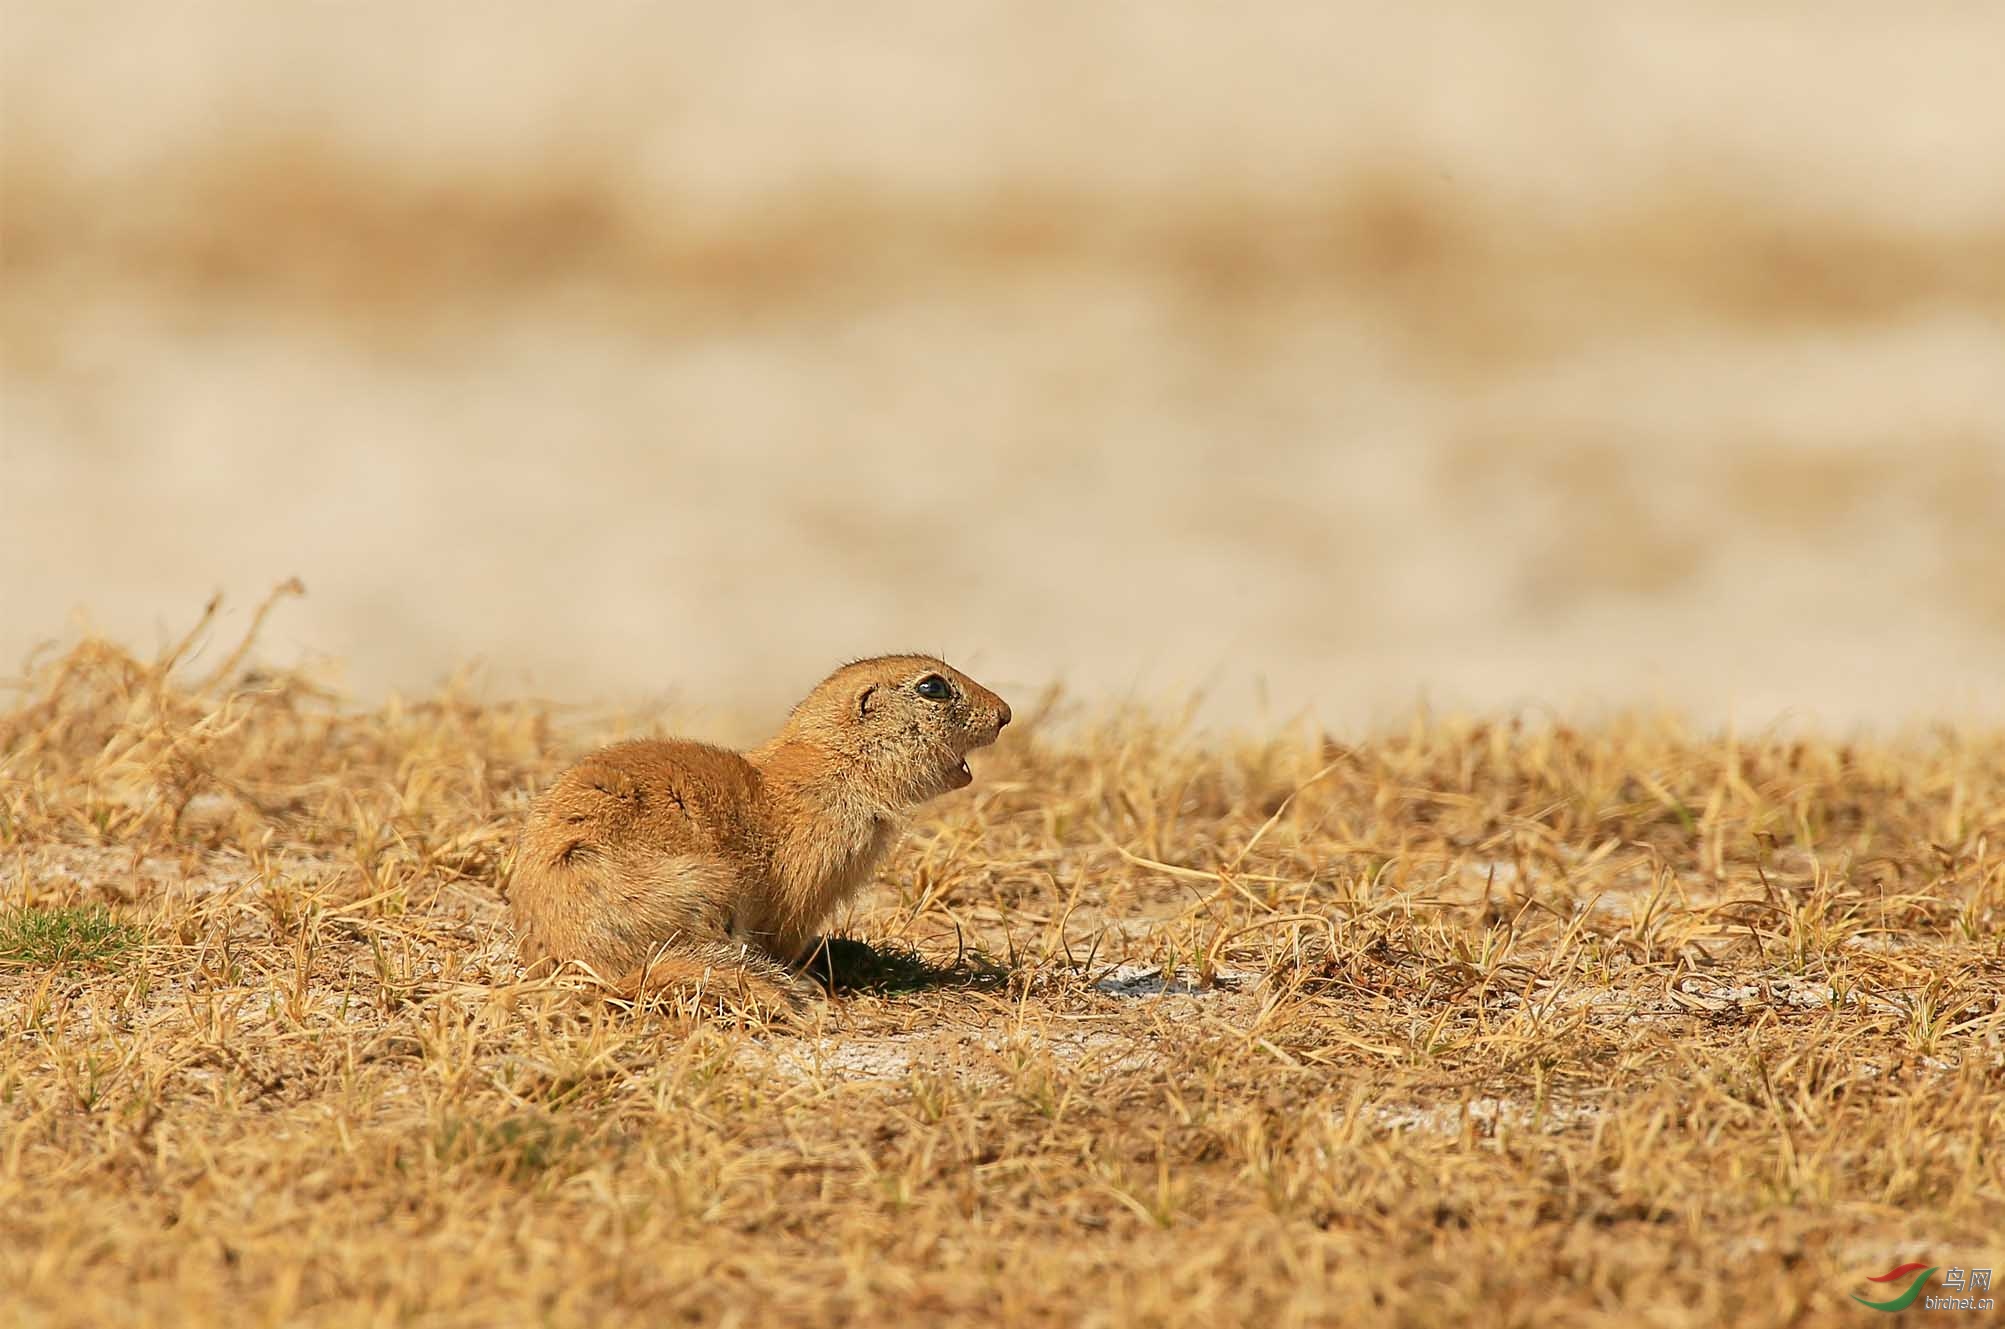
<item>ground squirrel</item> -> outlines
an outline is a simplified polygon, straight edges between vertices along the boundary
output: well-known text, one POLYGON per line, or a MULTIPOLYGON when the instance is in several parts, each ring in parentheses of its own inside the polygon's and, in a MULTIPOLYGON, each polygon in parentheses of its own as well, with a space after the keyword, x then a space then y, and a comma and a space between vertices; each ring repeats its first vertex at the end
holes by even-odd
POLYGON ((903 831, 906 811, 972 781, 965 753, 993 742, 1012 716, 1004 700, 935 657, 901 654, 859 661, 836 670, 798 703, 776 737, 746 754, 683 739, 630 741, 603 748, 568 770, 537 800, 524 830, 509 895, 521 959, 537 973, 574 961, 585 963, 622 994, 727 990, 759 1003, 795 1007, 818 990, 794 971, 815 949, 818 928, 835 908, 861 888, 903 831))

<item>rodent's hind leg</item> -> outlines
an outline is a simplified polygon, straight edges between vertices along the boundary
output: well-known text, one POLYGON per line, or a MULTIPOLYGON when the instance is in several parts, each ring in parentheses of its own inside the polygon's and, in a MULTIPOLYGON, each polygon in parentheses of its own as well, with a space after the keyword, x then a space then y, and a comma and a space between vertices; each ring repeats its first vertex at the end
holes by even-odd
POLYGON ((666 944, 642 964, 613 983, 614 992, 624 1000, 662 999, 703 1009, 735 1008, 764 1016, 800 1017, 824 993, 820 986, 795 973, 756 948, 733 943, 684 941, 666 944))

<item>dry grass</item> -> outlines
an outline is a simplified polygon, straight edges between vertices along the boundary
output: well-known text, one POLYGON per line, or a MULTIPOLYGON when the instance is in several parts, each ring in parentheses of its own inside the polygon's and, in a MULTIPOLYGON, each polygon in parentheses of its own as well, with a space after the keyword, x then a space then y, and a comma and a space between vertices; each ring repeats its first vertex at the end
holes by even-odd
POLYGON ((1948 732, 1865 745, 1783 735, 1698 736, 1666 723, 1417 723, 1354 745, 1315 734, 1208 740, 1147 716, 1029 721, 986 757, 977 787, 925 814, 855 918, 836 968, 878 960, 802 1030, 620 1011, 515 975, 500 911, 513 826, 529 794, 605 727, 454 693, 361 714, 296 678, 245 672, 238 652, 204 677, 94 641, 35 673, 0 723, 0 891, 10 919, 115 921, 131 944, 72 959, 0 944, 0 1286, 17 1324, 1306 1323, 1810 1323, 1859 1312, 1846 1297, 1894 1261, 2004 1265, 2005 734, 1948 732))

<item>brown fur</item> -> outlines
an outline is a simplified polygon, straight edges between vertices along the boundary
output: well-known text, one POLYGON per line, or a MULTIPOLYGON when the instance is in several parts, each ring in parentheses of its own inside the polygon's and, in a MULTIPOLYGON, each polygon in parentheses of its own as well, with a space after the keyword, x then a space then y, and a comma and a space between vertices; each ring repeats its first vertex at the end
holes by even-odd
POLYGON ((797 705, 776 737, 746 754, 683 740, 633 741, 599 750, 564 773, 536 802, 523 835, 509 896, 521 958, 537 972, 580 961, 628 996, 657 992, 734 994, 764 1004, 794 1006, 813 989, 792 970, 812 952, 822 921, 864 886, 903 830, 906 811, 970 781, 964 754, 994 741, 1011 712, 1002 699, 936 658, 905 654, 861 661, 836 670, 797 705), (954 695, 942 702, 914 690, 930 674, 947 680, 954 695))

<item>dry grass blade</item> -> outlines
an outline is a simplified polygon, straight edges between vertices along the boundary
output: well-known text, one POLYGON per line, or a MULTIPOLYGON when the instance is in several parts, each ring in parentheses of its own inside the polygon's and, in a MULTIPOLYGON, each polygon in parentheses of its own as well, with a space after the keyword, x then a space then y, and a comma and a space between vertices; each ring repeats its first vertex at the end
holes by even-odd
POLYGON ((976 790, 933 807, 817 963, 833 1000, 789 1025, 608 1004, 574 982, 521 982, 501 919, 511 830, 527 798, 587 740, 536 707, 441 697, 372 711, 343 708, 298 677, 242 674, 245 647, 193 686, 177 677, 194 637, 153 664, 94 641, 43 667, 0 723, 0 1276, 10 1321, 27 1324, 949 1323, 1813 1323, 1844 1314, 1864 1278, 1910 1258, 1990 1268, 2005 1252, 2005 735, 1966 731, 1863 744, 1780 736, 1718 740, 1645 719, 1574 728, 1432 722, 1360 742, 1192 739, 1129 715, 1107 728, 1058 715, 986 753, 976 790))

